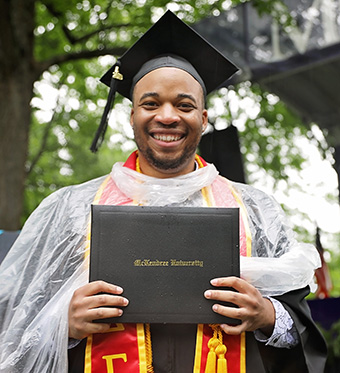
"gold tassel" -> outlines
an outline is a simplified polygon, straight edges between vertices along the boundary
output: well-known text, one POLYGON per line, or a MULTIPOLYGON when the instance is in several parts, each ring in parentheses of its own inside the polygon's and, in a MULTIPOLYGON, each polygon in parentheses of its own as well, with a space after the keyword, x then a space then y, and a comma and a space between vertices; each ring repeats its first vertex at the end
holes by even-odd
POLYGON ((223 335, 222 331, 218 325, 209 325, 213 330, 213 337, 209 340, 208 345, 209 350, 205 369, 205 373, 227 373, 227 361, 225 357, 225 353, 227 352, 227 347, 223 343, 223 335), (217 361, 217 367, 215 366, 217 361))
POLYGON ((220 343, 216 337, 214 336, 209 340, 208 345, 208 346, 210 350, 208 354, 207 359, 205 371, 205 373, 216 373, 216 356, 215 349, 219 344, 220 343))
POLYGON ((227 349, 225 345, 224 344, 220 344, 220 345, 216 347, 215 352, 218 358, 217 365, 217 373, 227 373, 227 361, 225 357, 225 353, 227 352, 227 349))

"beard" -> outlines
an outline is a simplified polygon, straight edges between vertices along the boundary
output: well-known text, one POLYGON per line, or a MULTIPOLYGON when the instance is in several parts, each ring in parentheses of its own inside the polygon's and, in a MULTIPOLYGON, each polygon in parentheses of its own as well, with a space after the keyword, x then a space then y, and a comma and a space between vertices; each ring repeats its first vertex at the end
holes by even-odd
MULTIPOLYGON (((149 147, 148 147, 140 134, 139 130, 135 130, 136 126, 134 126, 134 136, 135 140, 138 150, 144 157, 149 164, 154 168, 161 171, 176 171, 187 165, 193 158, 195 154, 202 135, 201 131, 197 133, 197 134, 191 141, 179 154, 174 155, 170 152, 167 154, 165 150, 162 154, 157 153, 149 147)), ((145 130, 145 135, 149 136, 146 131, 145 130)))
POLYGON ((166 156, 158 156, 155 152, 148 148, 145 152, 138 147, 139 151, 143 154, 145 158, 148 162, 150 164, 156 169, 164 171, 169 170, 174 170, 174 171, 179 169, 183 166, 187 164, 187 162, 191 160, 196 151, 196 146, 192 149, 185 148, 181 154, 176 157, 166 156))

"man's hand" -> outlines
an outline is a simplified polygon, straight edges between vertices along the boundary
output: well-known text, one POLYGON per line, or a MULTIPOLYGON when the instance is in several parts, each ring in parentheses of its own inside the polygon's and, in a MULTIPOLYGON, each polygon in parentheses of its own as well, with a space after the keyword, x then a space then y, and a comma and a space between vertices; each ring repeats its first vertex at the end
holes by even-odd
POLYGON ((104 323, 93 323, 92 320, 121 316, 123 312, 119 307, 126 306, 129 300, 119 295, 123 293, 123 289, 117 286, 101 281, 96 281, 85 285, 75 291, 71 300, 69 307, 68 322, 69 320, 69 338, 82 339, 93 333, 102 333, 108 331, 110 327, 110 324, 104 323), (98 294, 100 293, 109 293, 107 294, 98 294))
POLYGON ((237 335, 245 331, 253 331, 259 329, 268 337, 272 334, 275 322, 275 310, 270 300, 262 297, 259 291, 253 286, 244 280, 236 277, 229 277, 225 278, 219 278, 211 280, 211 284, 216 287, 229 287, 234 288, 236 292, 232 291, 220 290, 215 289, 207 290, 204 295, 207 299, 230 302, 238 306, 238 308, 228 307, 218 304, 214 304, 212 308, 215 312, 227 317, 238 319, 242 322, 240 325, 232 325, 222 324, 221 328, 226 334, 237 335))

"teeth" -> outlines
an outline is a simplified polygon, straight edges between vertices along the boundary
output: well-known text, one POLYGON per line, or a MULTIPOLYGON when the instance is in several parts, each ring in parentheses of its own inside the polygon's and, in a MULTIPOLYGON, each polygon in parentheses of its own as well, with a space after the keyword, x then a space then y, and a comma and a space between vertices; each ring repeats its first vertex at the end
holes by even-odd
POLYGON ((170 142, 177 141, 181 139, 181 136, 177 135, 161 135, 155 134, 153 137, 158 140, 166 142, 170 142))

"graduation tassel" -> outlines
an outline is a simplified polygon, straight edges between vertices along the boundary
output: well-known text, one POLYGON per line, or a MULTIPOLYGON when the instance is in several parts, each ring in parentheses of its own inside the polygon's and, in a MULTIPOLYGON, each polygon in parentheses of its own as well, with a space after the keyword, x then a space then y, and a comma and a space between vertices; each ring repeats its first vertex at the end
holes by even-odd
POLYGON ((101 120, 100 124, 98 128, 91 146, 90 149, 93 153, 97 152, 97 151, 103 140, 107 128, 108 122, 108 115, 114 101, 117 89, 118 82, 123 79, 123 75, 119 72, 119 68, 121 64, 118 59, 114 67, 114 71, 111 78, 109 95, 107 101, 101 120))

